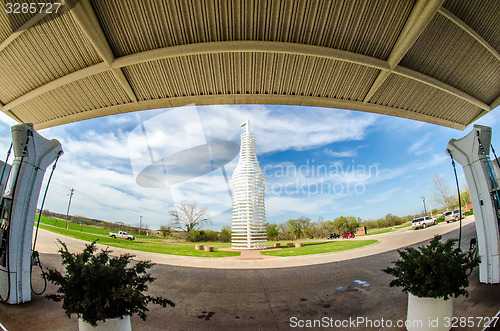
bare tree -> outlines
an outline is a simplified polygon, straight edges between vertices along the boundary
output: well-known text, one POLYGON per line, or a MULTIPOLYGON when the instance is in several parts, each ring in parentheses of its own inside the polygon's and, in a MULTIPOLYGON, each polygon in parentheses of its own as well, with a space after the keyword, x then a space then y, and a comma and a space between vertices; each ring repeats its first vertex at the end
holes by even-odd
POLYGON ((210 223, 210 219, 206 208, 199 208, 196 202, 183 201, 176 205, 176 209, 169 211, 169 213, 172 219, 172 227, 173 227, 186 233, 196 228, 204 223, 210 223))
POLYGON ((433 200, 443 207, 449 210, 455 206, 457 202, 457 197, 453 194, 447 181, 440 174, 436 173, 433 178, 433 200))

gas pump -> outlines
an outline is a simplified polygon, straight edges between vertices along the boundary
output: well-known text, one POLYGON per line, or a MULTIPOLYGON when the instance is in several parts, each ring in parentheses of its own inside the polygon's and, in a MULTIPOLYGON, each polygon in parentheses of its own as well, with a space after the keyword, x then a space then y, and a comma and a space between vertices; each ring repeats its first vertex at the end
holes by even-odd
MULTIPOLYGON (((11 152, 12 144, 8 152, 5 162, 1 161, 0 162, 1 175, 0 176, 0 197, 4 196, 5 189, 9 175, 11 170, 11 166, 7 162, 11 152)), ((0 264, 2 264, 3 255, 4 249, 6 246, 7 234, 4 232, 8 229, 8 225, 7 221, 3 221, 3 218, 0 217, 0 264)), ((0 212, 2 203, 0 198, 0 212)), ((0 294, 0 299, 2 299, 1 296, 0 294)))
POLYGON ((478 249, 481 260, 479 271, 480 283, 500 283, 500 235, 499 176, 495 172, 495 164, 497 160, 490 161, 489 153, 491 144, 492 129, 486 126, 474 125, 473 130, 467 135, 459 140, 451 139, 448 144, 447 153, 463 166, 470 195, 474 210, 478 249))
POLYGON ((31 248, 36 207, 45 170, 59 155, 63 153, 61 145, 57 140, 47 140, 35 131, 32 124, 21 124, 12 127, 12 139, 15 159, 12 164, 11 171, 6 187, 6 191, 1 200, 0 217, 0 299, 11 304, 23 303, 31 300, 31 248))
POLYGON ((0 179, 0 197, 3 196, 7 182, 7 180, 11 170, 11 166, 5 162, 1 161, 0 162, 0 174, 1 172, 0 179))

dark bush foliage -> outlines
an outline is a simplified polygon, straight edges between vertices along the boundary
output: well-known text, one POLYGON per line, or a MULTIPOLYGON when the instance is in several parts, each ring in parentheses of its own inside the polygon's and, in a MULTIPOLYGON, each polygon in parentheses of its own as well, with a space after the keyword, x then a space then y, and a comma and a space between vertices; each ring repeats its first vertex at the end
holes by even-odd
POLYGON ((148 289, 148 284, 156 279, 146 272, 153 264, 149 261, 141 261, 128 268, 128 265, 133 255, 125 254, 118 257, 110 257, 111 250, 107 249, 96 253, 97 248, 95 242, 87 245, 82 253, 70 253, 65 243, 59 241, 62 246, 59 250, 66 271, 64 275, 54 269, 48 269, 46 279, 59 287, 56 295, 47 295, 48 298, 58 302, 62 301, 66 315, 76 314, 91 325, 96 326, 98 321, 129 315, 138 314, 144 321, 147 315, 147 304, 151 302, 165 307, 168 305, 174 307, 174 302, 160 297, 154 297, 144 294, 148 289))
POLYGON ((395 277, 389 284, 392 287, 397 286, 402 288, 403 292, 409 292, 418 297, 431 297, 435 298, 442 297, 446 300, 451 297, 457 297, 461 295, 468 296, 466 289, 469 285, 468 276, 473 268, 479 265, 480 260, 475 250, 465 253, 459 248, 454 246, 457 240, 450 239, 444 243, 441 242, 441 235, 436 235, 427 246, 421 246, 417 249, 409 247, 402 250, 398 250, 400 257, 397 261, 393 262, 394 266, 383 270, 383 271, 395 277))

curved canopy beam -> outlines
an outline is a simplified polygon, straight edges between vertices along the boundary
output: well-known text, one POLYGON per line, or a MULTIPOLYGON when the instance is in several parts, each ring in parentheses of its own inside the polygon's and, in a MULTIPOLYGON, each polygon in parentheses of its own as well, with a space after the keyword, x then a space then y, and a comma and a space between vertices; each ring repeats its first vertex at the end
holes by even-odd
POLYGON ((371 1, 367 2, 322 0, 307 5, 301 0, 282 2, 269 1, 251 5, 245 0, 226 1, 223 6, 215 2, 201 2, 186 7, 183 0, 159 0, 152 2, 129 0, 78 0, 61 15, 52 18, 42 14, 32 15, 12 33, 7 14, 0 11, 0 109, 19 122, 32 122, 39 128, 125 112, 190 104, 287 104, 350 109, 392 115, 462 129, 500 104, 500 29, 498 23, 500 5, 499 1, 471 0, 466 3, 438 0, 371 1))
POLYGON ((357 64, 368 67, 378 69, 387 74, 394 73, 428 85, 460 98, 485 110, 490 111, 490 106, 466 93, 433 78, 401 66, 391 69, 389 64, 385 61, 359 54, 316 46, 294 44, 290 43, 246 41, 234 41, 230 42, 218 42, 194 44, 163 48, 134 54, 115 59, 110 64, 102 63, 69 74, 40 87, 26 94, 4 106, 3 111, 10 110, 16 106, 50 91, 90 76, 110 70, 116 70, 138 64, 167 59, 206 54, 241 53, 263 53, 276 54, 299 55, 340 61, 357 64))

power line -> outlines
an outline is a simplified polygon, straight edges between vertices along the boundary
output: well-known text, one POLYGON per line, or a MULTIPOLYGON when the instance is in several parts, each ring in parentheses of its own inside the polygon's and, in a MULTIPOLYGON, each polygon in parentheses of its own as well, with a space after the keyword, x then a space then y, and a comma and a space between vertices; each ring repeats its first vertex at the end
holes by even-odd
POLYGON ((139 229, 139 239, 141 235, 142 221, 142 217, 144 216, 140 216, 139 229))
POLYGON ((70 188, 69 186, 53 181, 52 183, 71 190, 76 194, 80 194, 86 197, 88 199, 86 200, 91 200, 103 206, 110 208, 116 213, 129 216, 134 216, 134 218, 139 217, 143 217, 143 219, 148 220, 154 223, 153 220, 135 213, 121 209, 120 209, 115 206, 106 203, 101 200, 99 200, 83 192, 82 190, 78 189, 70 188))
POLYGON ((66 220, 66 229, 68 229, 68 224, 69 214, 72 198, 73 195, 75 190, 72 187, 70 190, 68 207, 67 211, 66 220))
MULTIPOLYGON (((75 189, 75 192, 82 195, 91 200, 101 205, 115 209, 116 209, 116 206, 113 206, 95 198, 85 193, 81 190, 79 189, 75 189)), ((124 214, 132 215, 136 217, 140 216, 139 215, 134 213, 122 210, 117 210, 117 212, 126 213, 124 214)), ((70 189, 70 187, 66 185, 56 182, 53 181, 52 183, 68 189, 70 189)))
MULTIPOLYGON (((116 207, 98 200, 84 193, 80 190, 77 190, 77 193, 81 194, 90 199, 102 205, 107 207, 112 208, 115 210, 117 209, 116 207)), ((137 217, 141 215, 137 214, 127 211, 123 210, 119 210, 119 212, 137 217)))

